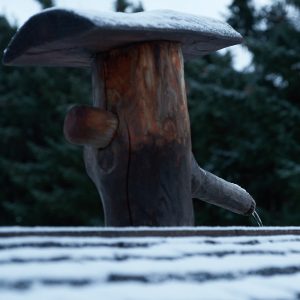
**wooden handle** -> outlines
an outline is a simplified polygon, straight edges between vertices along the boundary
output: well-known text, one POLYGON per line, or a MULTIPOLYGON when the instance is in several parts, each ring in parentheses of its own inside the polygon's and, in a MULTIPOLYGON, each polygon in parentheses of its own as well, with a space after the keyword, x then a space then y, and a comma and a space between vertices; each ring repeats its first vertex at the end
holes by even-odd
POLYGON ((70 143, 78 145, 87 145, 92 146, 98 148, 103 148, 107 147, 113 138, 116 132, 118 125, 118 120, 116 116, 112 113, 95 107, 83 106, 73 106, 68 112, 65 119, 64 124, 64 133, 65 137, 70 143))
POLYGON ((206 171, 199 167, 194 157, 192 155, 192 197, 213 204, 231 211, 238 214, 245 215, 251 215, 255 210, 256 204, 254 200, 248 192, 239 186, 224 180, 211 173, 206 171))

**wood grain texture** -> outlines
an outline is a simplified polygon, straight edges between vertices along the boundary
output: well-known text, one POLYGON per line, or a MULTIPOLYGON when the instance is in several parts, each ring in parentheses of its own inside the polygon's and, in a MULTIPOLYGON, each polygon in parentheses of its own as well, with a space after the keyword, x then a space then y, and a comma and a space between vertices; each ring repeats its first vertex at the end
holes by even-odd
POLYGON ((95 105, 106 109, 117 115, 119 122, 116 137, 108 148, 103 151, 98 151, 92 147, 85 147, 85 160, 88 173, 95 183, 103 201, 107 226, 175 226, 192 225, 194 220, 191 193, 191 151, 190 128, 184 81, 183 62, 180 45, 176 43, 162 42, 150 42, 110 51, 104 56, 100 56, 95 60, 94 75, 94 97, 104 96, 105 101, 94 100, 95 105))
POLYGON ((218 206, 231 211, 235 213, 248 216, 252 214, 256 208, 256 204, 254 200, 248 192, 242 188, 235 184, 229 182, 199 167, 193 156, 192 158, 192 197, 218 206))
POLYGON ((0 238, 21 237, 68 237, 102 237, 106 238, 137 237, 206 237, 221 237, 272 236, 293 236, 297 239, 300 234, 300 227, 287 227, 289 226, 275 227, 270 226, 262 227, 248 227, 192 227, 160 228, 156 227, 140 228, 121 228, 85 227, 75 228, 77 227, 2 227, 0 230, 0 238))
POLYGON ((66 139, 71 143, 78 145, 90 145, 97 148, 103 148, 107 147, 113 138, 116 132, 118 124, 118 121, 115 115, 109 112, 96 107, 80 106, 73 106, 68 112, 65 119, 64 124, 64 134, 66 139))
POLYGON ((274 236, 278 235, 295 236, 295 237, 300 236, 300 226, 283 226, 279 227, 269 226, 260 227, 250 226, 232 226, 228 227, 224 226, 220 227, 205 227, 169 227, 163 228, 159 227, 137 228, 122 228, 84 227, 0 227, 0 238, 13 237, 27 237, 31 236, 42 237, 64 237, 68 236, 73 237, 101 237, 108 238, 131 237, 213 237, 230 237, 239 236, 243 237, 248 236, 274 236))

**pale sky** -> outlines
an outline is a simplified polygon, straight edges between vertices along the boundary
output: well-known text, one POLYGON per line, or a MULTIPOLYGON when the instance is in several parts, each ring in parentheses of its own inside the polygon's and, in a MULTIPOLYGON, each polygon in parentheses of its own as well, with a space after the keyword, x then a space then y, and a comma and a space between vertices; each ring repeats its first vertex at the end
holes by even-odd
MULTIPOLYGON (((227 14, 227 7, 233 0, 142 0, 145 10, 162 9, 170 9, 183 12, 220 19, 224 19, 227 14)), ((7 16, 11 23, 21 25, 32 15, 40 11, 40 7, 37 3, 37 1, 31 0, 0 0, 0 14, 3 14, 7 16)), ((72 8, 97 11, 111 11, 113 8, 113 0, 55 0, 56 7, 72 8)), ((241 46, 235 46, 230 48, 234 55, 235 59, 235 67, 238 69, 242 69, 248 65, 249 65, 251 57, 249 55, 241 46)), ((255 0, 254 3, 259 7, 262 5, 270 3, 273 0, 255 0)), ((139 1, 133 0, 130 2, 137 2, 139 1)))

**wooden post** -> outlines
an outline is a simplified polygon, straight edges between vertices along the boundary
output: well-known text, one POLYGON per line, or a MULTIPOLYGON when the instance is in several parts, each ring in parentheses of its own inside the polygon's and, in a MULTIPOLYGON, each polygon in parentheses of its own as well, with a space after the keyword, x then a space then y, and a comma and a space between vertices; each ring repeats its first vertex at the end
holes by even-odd
POLYGON ((238 187, 202 170, 192 158, 191 150, 190 129, 184 81, 183 58, 190 59, 242 42, 242 36, 226 23, 168 10, 133 14, 115 13, 98 13, 92 16, 79 11, 59 9, 50 9, 34 15, 19 29, 5 51, 3 58, 4 64, 21 66, 28 65, 83 67, 92 67, 94 107, 78 106, 69 111, 65 119, 64 128, 66 139, 72 143, 84 145, 84 156, 87 172, 94 182, 100 194, 104 206, 106 225, 113 226, 186 226, 193 225, 192 196, 241 214, 251 214, 255 209, 255 201, 247 192, 238 187))
POLYGON ((108 110, 117 116, 119 123, 116 135, 110 146, 103 150, 90 146, 85 147, 85 162, 88 173, 96 185, 102 198, 105 213, 106 225, 111 226, 186 226, 193 225, 194 219, 191 192, 191 151, 190 128, 184 79, 183 61, 180 44, 172 42, 147 42, 117 49, 108 52, 95 58, 93 72, 94 105, 100 108, 108 110))

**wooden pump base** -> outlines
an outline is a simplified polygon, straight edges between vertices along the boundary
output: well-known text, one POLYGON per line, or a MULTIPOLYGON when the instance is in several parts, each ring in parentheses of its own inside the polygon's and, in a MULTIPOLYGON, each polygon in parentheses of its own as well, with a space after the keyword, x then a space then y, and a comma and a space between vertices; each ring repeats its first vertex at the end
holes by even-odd
POLYGON ((97 56, 94 61, 93 71, 93 84, 94 106, 112 112, 117 118, 119 122, 117 131, 113 140, 107 148, 101 149, 91 145, 85 146, 84 156, 87 172, 94 182, 100 194, 104 207, 106 226, 193 226, 194 218, 191 193, 191 150, 190 127, 184 79, 183 59, 180 45, 173 42, 147 42, 113 50, 97 56))
POLYGON ((72 143, 84 146, 84 156, 87 172, 94 182, 101 196, 105 213, 106 225, 113 226, 181 226, 193 224, 192 197, 211 203, 244 215, 251 215, 256 205, 254 199, 243 189, 201 169, 192 157, 190 135, 190 129, 183 73, 183 62, 181 48, 186 59, 191 59, 241 42, 243 38, 226 23, 204 20, 191 15, 168 11, 145 12, 125 15, 120 13, 102 14, 92 17, 80 12, 58 9, 51 9, 30 18, 18 31, 6 49, 3 58, 4 63, 10 65, 31 65, 85 67, 90 67, 92 62, 94 106, 75 106, 67 114, 64 125, 64 133, 67 140, 72 143), (149 21, 145 25, 144 18, 149 21))

